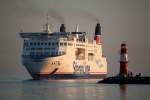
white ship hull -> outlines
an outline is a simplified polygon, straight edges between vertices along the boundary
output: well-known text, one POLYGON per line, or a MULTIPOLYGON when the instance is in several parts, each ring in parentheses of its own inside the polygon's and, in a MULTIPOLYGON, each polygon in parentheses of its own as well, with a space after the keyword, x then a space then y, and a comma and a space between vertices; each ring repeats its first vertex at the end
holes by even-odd
MULTIPOLYGON (((95 62, 90 62, 82 61, 72 60, 68 58, 66 57, 68 56, 62 56, 58 57, 50 57, 42 59, 41 58, 23 57, 23 63, 26 68, 34 80, 35 79, 97 79, 104 78, 106 76, 107 72, 107 65, 99 64, 95 62)), ((106 62, 106 59, 103 59, 103 62, 106 62)))

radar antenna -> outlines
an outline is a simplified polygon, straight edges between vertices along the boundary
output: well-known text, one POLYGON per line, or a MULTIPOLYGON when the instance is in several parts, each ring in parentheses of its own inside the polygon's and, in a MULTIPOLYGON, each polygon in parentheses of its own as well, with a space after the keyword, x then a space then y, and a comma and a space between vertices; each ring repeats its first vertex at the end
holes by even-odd
POLYGON ((75 32, 79 32, 78 25, 77 23, 76 25, 75 32))

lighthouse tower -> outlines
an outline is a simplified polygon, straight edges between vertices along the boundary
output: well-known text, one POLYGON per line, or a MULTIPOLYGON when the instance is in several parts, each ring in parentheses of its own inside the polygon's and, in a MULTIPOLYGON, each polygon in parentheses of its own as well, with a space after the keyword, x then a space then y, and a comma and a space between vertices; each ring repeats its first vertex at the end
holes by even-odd
POLYGON ((127 45, 124 43, 121 44, 120 57, 120 71, 119 75, 125 77, 128 75, 128 52, 127 45))

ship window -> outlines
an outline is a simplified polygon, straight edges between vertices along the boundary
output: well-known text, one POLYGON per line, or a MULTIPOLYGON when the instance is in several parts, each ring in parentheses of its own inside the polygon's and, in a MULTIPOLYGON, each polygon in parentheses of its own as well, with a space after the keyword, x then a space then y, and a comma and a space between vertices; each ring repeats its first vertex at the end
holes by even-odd
POLYGON ((68 43, 69 47, 70 46, 74 45, 72 43, 68 43))
POLYGON ((38 45, 40 45, 39 41, 37 44, 38 45))
POLYGON ((58 52, 55 52, 55 55, 58 55, 58 52))
POLYGON ((47 45, 47 43, 44 44, 47 45))
POLYGON ((64 43, 60 43, 60 46, 64 45, 62 44, 64 43))
POLYGON ((55 52, 51 52, 51 55, 55 55, 55 52))
POLYGON ((30 44, 31 45, 33 45, 32 41, 30 44))
POLYGON ((37 50, 42 50, 42 48, 37 48, 37 50))
POLYGON ((61 55, 61 51, 57 52, 60 54, 57 55, 61 55))
POLYGON ((55 43, 52 43, 52 45, 55 45, 55 43))
POLYGON ((63 52, 62 50, 62 55, 65 54, 64 50, 63 52))
POLYGON ((31 48, 31 50, 35 50, 35 48, 31 48))
POLYGON ((51 48, 51 50, 55 50, 55 48, 51 48))
POLYGON ((30 50, 30 48, 26 48, 26 50, 30 50))
POLYGON ((24 42, 24 46, 28 46, 28 43, 26 42, 24 42))
POLYGON ((35 54, 34 52, 30 52, 30 54, 31 56, 35 54))
POLYGON ((48 44, 49 45, 51 45, 50 41, 48 44))
POLYGON ((46 50, 50 50, 50 48, 43 48, 46 50))
POLYGON ((57 45, 58 45, 58 42, 54 43, 57 45))
POLYGON ((88 61, 93 61, 94 59, 94 54, 92 53, 88 53, 88 61))
POLYGON ((44 55, 49 55, 49 52, 44 52, 44 55))
POLYGON ((64 51, 60 51, 56 53, 59 55, 62 55, 66 53, 64 51))
POLYGON ((33 44, 36 45, 36 43, 33 44))
POLYGON ((75 53, 76 59, 77 60, 84 60, 85 58, 85 49, 83 48, 77 48, 75 53))
POLYGON ((64 43, 64 46, 67 46, 67 43, 64 43))
POLYGON ((44 54, 41 52, 36 52, 36 55, 40 55, 39 56, 44 54))
POLYGON ((43 43, 40 44, 43 45, 43 43))
POLYGON ((84 46, 86 45, 80 44, 76 44, 76 46, 84 46))

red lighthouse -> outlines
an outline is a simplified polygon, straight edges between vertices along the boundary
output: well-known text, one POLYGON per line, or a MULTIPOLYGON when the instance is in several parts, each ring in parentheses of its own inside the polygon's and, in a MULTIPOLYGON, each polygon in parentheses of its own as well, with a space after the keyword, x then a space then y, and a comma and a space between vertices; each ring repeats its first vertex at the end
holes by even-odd
POLYGON ((128 52, 127 45, 124 43, 121 44, 120 57, 120 75, 126 77, 128 74, 128 52))

